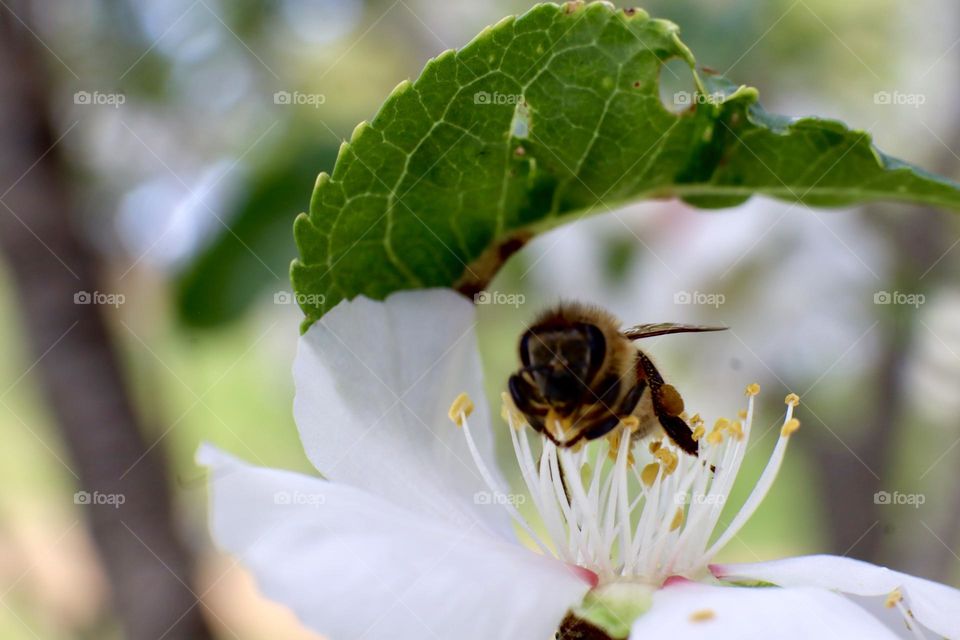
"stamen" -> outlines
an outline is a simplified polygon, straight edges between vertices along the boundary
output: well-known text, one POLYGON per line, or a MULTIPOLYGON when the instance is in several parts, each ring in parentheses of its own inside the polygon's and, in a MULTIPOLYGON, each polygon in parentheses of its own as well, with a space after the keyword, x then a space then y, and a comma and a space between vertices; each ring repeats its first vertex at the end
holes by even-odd
POLYGON ((452 403, 448 412, 448 418, 459 427, 463 427, 463 422, 473 411, 475 407, 472 401, 467 393, 463 392, 458 395, 452 403))
POLYGON ((642 482, 648 487, 652 486, 657 478, 660 470, 660 465, 654 461, 644 467, 641 473, 642 482))
POLYGON ((800 422, 796 418, 792 418, 784 424, 781 430, 781 435, 784 437, 788 437, 795 432, 800 429, 800 422))
POLYGON ((461 393, 453 402, 448 414, 453 422, 462 428, 470 453, 481 476, 493 496, 506 507, 509 513, 539 547, 545 553, 549 553, 549 546, 545 544, 533 530, 510 500, 508 495, 500 488, 487 467, 481 456, 471 433, 467 417, 472 411, 474 406, 467 393, 461 393))
POLYGON ((894 608, 897 604, 903 600, 903 595, 899 588, 892 591, 887 597, 884 604, 885 608, 894 608))
MULTIPOLYGON (((695 413, 688 421, 699 444, 699 456, 691 456, 681 451, 666 436, 638 439, 639 419, 630 415, 606 438, 579 441, 580 446, 560 447, 541 435, 539 452, 535 452, 528 438, 538 436, 505 393, 501 413, 510 428, 511 441, 523 480, 548 537, 546 543, 535 535, 532 528, 502 491, 480 455, 467 419, 474 406, 467 395, 461 393, 450 408, 450 419, 462 428, 472 457, 485 483, 519 525, 542 550, 594 572, 603 581, 624 577, 658 586, 671 575, 699 578, 716 552, 736 535, 764 498, 780 468, 790 438, 800 424, 792 415, 799 399, 793 393, 786 397, 787 409, 776 448, 755 487, 728 527, 715 537, 717 525, 744 458, 750 436, 758 384, 747 386, 747 408, 736 422, 720 417, 708 432, 700 415, 695 413)), ((554 413, 547 416, 547 429, 568 438, 576 434, 569 418, 563 419, 554 413)), ((892 605, 902 608, 909 622, 909 610, 899 601, 892 605)))

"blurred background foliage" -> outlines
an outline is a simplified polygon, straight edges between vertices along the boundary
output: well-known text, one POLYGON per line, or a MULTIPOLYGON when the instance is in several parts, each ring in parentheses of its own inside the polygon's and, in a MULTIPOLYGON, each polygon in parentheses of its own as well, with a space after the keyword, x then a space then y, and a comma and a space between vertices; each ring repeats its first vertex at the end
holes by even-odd
MULTIPOLYGON (((339 145, 403 78, 415 77, 427 59, 466 42, 485 26, 530 6, 516 1, 416 0, 74 0, 36 4, 36 25, 55 84, 52 104, 86 237, 102 255, 110 291, 124 294, 125 305, 103 308, 121 350, 149 442, 168 450, 181 531, 200 558, 198 583, 208 620, 224 638, 310 638, 284 609, 261 600, 243 570, 211 550, 206 532, 204 479, 191 460, 199 441, 208 440, 257 463, 308 471, 291 416, 291 374, 300 314, 287 298, 293 219, 307 205, 317 172, 331 170, 339 145), (74 104, 76 91, 124 94, 121 106, 74 104), (275 91, 323 96, 322 104, 276 104, 275 91)), ((480 306, 480 329, 492 399, 513 365, 515 336, 536 309, 561 297, 592 300, 614 309, 626 322, 671 321, 721 322, 734 328, 723 336, 670 337, 645 344, 694 408, 709 418, 736 413, 744 384, 758 380, 766 391, 747 473, 757 475, 771 447, 784 393, 801 393, 803 429, 773 496, 725 554, 743 560, 828 551, 892 563, 899 569, 957 584, 960 577, 959 447, 960 303, 956 272, 960 226, 951 215, 901 205, 825 212, 755 199, 739 209, 701 213, 672 202, 646 204, 569 225, 539 238, 511 261, 490 288, 523 295, 525 304, 480 306), (923 507, 874 505, 874 491, 925 494, 923 507), (921 307, 874 304, 880 291, 924 294, 921 307), (723 304, 681 305, 674 300, 682 292, 722 295, 723 304)), ((960 7, 946 0, 899 3, 889 0, 647 0, 645 10, 677 22, 699 62, 759 88, 764 106, 776 112, 837 117, 871 132, 884 151, 958 178, 960 135, 957 118, 960 7), (923 105, 879 104, 877 92, 923 95, 923 105)), ((0 638, 116 637, 103 577, 73 496, 76 482, 31 368, 13 293, 0 269, 0 341, 7 357, 0 361, 0 424, 6 440, 0 451, 0 638)), ((665 98, 689 82, 675 62, 663 72, 665 98)))

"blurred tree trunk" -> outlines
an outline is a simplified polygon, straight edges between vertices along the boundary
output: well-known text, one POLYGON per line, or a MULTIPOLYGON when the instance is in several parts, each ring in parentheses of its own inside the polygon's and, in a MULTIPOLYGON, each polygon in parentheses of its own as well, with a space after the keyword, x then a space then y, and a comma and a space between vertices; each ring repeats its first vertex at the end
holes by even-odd
MULTIPOLYGON (((902 517, 902 511, 874 503, 874 493, 883 490, 892 492, 898 459, 897 447, 906 440, 904 432, 911 427, 910 416, 905 413, 908 388, 905 376, 909 357, 915 352, 913 342, 922 327, 919 322, 921 312, 911 307, 891 305, 882 308, 883 315, 878 325, 881 351, 872 391, 867 392, 874 400, 871 414, 866 416, 866 429, 846 443, 857 453, 858 460, 829 433, 822 433, 813 444, 816 458, 820 464, 822 492, 827 509, 829 530, 834 550, 881 564, 905 568, 929 578, 948 581, 955 561, 954 552, 936 540, 917 522, 909 523, 912 541, 925 540, 924 544, 885 544, 885 539, 893 530, 888 518, 902 517)), ((879 227, 889 244, 889 254, 892 258, 890 281, 881 288, 928 295, 936 290, 954 262, 948 255, 936 269, 926 272, 932 262, 947 252, 957 233, 954 214, 930 208, 913 208, 905 214, 903 204, 893 210, 892 205, 867 206, 862 213, 869 224, 879 227)), ((943 521, 943 531, 935 532, 948 545, 960 544, 960 477, 955 477, 950 487, 941 488, 942 497, 950 513, 943 521)), ((944 151, 934 169, 944 175, 955 175, 957 162, 952 153, 944 151)), ((960 146, 960 128, 950 136, 949 142, 960 146)))
POLYGON ((52 91, 28 2, 7 0, 0 10, 0 176, 3 192, 0 196, 0 243, 19 297, 20 311, 42 386, 70 455, 71 466, 85 491, 124 495, 125 502, 118 508, 104 503, 82 506, 110 582, 115 608, 128 638, 135 640, 201 639, 211 637, 190 586, 191 560, 174 530, 162 447, 150 447, 143 439, 99 305, 74 303, 75 292, 102 290, 94 257, 76 232, 77 213, 69 195, 69 181, 49 115, 52 91))

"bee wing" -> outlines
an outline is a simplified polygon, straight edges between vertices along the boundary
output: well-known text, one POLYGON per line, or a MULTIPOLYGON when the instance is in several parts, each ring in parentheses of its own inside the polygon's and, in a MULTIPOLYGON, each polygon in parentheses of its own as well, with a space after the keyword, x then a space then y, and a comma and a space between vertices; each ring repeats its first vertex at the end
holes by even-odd
POLYGON ((622 333, 625 337, 631 340, 637 340, 650 337, 669 334, 692 332, 707 332, 727 330, 729 327, 721 327, 694 325, 671 323, 653 323, 636 325, 623 330, 622 333))

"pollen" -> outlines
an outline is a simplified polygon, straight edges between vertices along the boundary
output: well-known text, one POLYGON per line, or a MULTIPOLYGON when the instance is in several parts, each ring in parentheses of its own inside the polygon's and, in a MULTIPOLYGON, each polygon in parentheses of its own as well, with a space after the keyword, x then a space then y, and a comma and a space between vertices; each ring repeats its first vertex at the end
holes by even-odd
POLYGON ((674 531, 678 529, 682 526, 684 519, 684 513, 682 508, 678 507, 672 520, 670 527, 670 531, 674 531))
POLYGON ((789 436, 795 432, 800 428, 800 422, 796 418, 792 418, 784 424, 781 431, 781 435, 785 437, 789 436))
POLYGON ((897 588, 887 595, 884 605, 887 608, 892 608, 894 607, 903 600, 903 595, 899 588, 897 588))
POLYGON ((654 440, 649 443, 649 450, 651 454, 655 454, 663 445, 662 440, 654 440))
POLYGON ((662 447, 654 453, 654 457, 659 460, 663 468, 665 475, 670 475, 676 470, 679 460, 676 454, 675 454, 668 449, 662 447))
POLYGON ((639 419, 635 416, 631 415, 626 417, 621 420, 623 427, 631 431, 635 431, 639 429, 640 424, 639 419))
POLYGON ((707 441, 711 444, 715 445, 720 444, 723 440, 723 431, 715 430, 707 435, 707 441))
POLYGON ((469 396, 466 392, 461 392, 455 399, 451 405, 448 414, 449 419, 455 423, 459 427, 463 428, 463 420, 471 414, 475 408, 473 403, 469 396))
POLYGON ((742 424, 740 421, 735 421, 729 425, 728 430, 731 436, 732 436, 738 440, 743 440, 744 434, 742 424))
POLYGON ((654 483, 660 471, 660 465, 655 462, 646 465, 641 472, 641 478, 643 482, 647 487, 651 487, 654 483))
POLYGON ((760 392, 760 385, 757 383, 752 383, 746 387, 745 394, 748 396, 757 396, 760 392))
POLYGON ((705 433, 705 429, 702 425, 698 425, 693 431, 692 437, 694 441, 698 441, 702 438, 705 433))
POLYGON ((798 395, 794 393, 789 393, 785 399, 785 403, 794 407, 798 406, 800 402, 800 399, 798 395))
POLYGON ((702 609, 692 612, 689 617, 690 621, 695 623, 706 622, 715 619, 716 615, 714 611, 710 609, 702 609))
POLYGON ((744 421, 747 417, 747 411, 742 409, 738 411, 738 417, 744 421))

